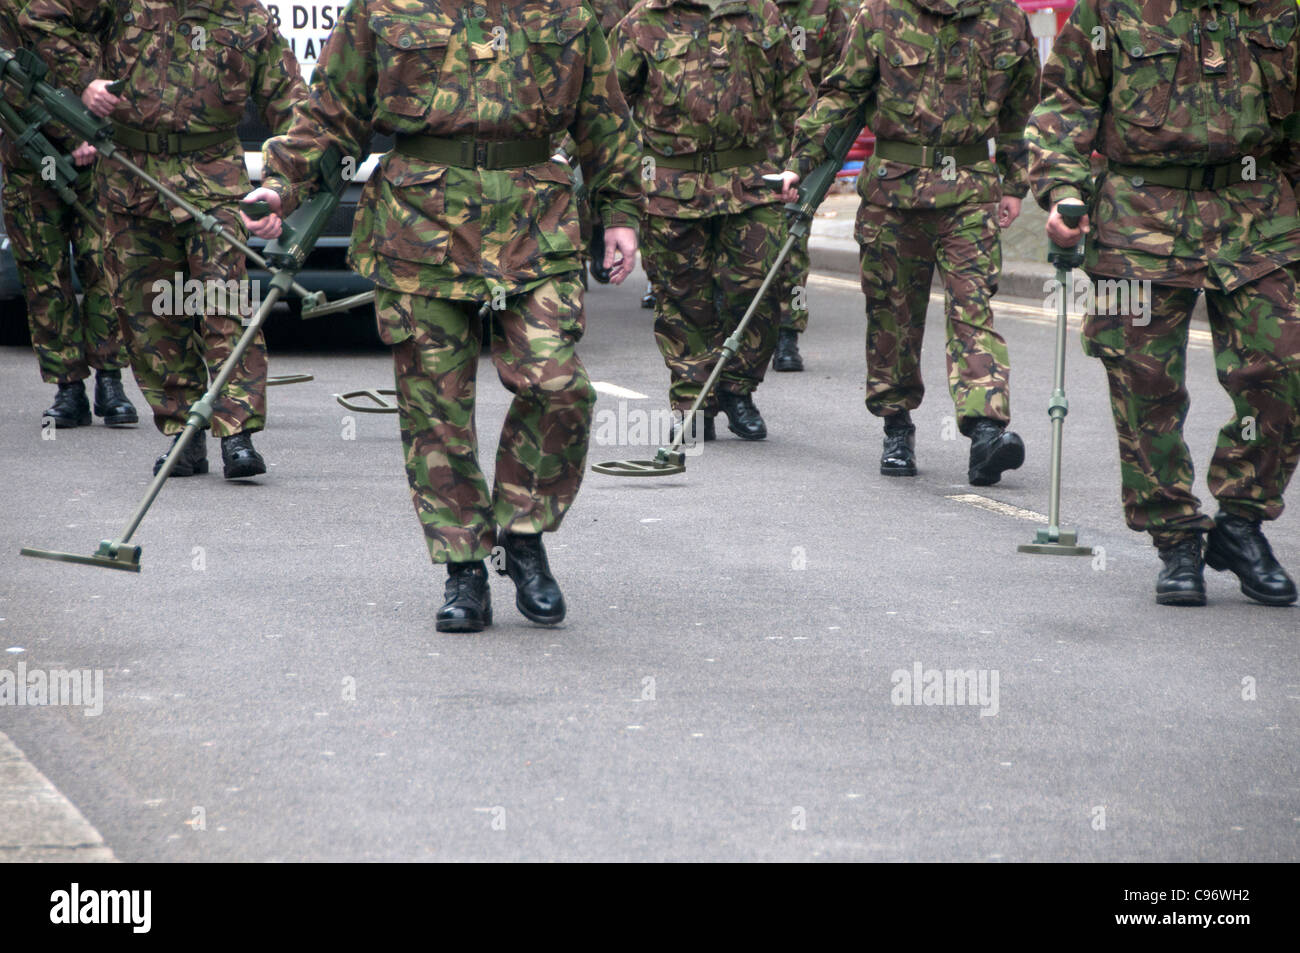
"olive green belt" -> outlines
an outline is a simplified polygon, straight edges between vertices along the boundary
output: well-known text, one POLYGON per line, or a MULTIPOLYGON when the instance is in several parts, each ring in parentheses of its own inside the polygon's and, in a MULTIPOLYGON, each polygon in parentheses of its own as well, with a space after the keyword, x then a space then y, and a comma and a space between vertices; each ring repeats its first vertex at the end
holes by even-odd
POLYGON ((701 172, 719 171, 760 162, 768 158, 767 150, 754 147, 741 147, 732 149, 677 156, 664 155, 655 151, 654 158, 657 165, 672 169, 701 172))
POLYGON ((548 161, 555 150, 548 138, 513 141, 482 141, 471 139, 458 139, 421 135, 398 135, 395 140, 396 150, 401 154, 438 164, 470 169, 477 168, 496 170, 537 165, 548 161))
POLYGON ((981 143, 942 146, 927 146, 888 140, 877 140, 873 154, 884 160, 929 168, 941 168, 950 157, 957 166, 969 166, 990 159, 987 144, 981 143))
MULTIPOLYGON (((1245 163, 1237 161, 1211 166, 1180 166, 1146 167, 1110 162, 1108 166, 1108 172, 1128 178, 1133 186, 1154 185, 1196 191, 1221 189, 1247 180, 1245 163)), ((1251 182, 1269 168, 1269 163, 1261 162, 1251 168, 1251 182)))
POLYGON ((132 149, 158 155, 170 155, 197 152, 219 144, 238 142, 237 129, 233 127, 204 133, 162 133, 141 131, 114 121, 113 126, 113 138, 117 144, 132 149))

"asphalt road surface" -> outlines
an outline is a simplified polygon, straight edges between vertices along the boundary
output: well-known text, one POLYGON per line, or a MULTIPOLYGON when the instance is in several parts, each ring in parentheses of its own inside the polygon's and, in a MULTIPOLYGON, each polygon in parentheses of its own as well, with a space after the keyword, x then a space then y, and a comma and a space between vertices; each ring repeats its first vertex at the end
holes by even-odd
MULTIPOLYGON (((726 433, 690 461, 685 476, 631 480, 590 474, 576 505, 548 546, 570 617, 552 630, 530 626, 515 609, 509 581, 493 575, 496 625, 480 636, 433 632, 444 574, 431 566, 409 501, 394 417, 347 413, 333 394, 392 383, 385 353, 275 353, 272 374, 315 374, 270 393, 270 426, 256 441, 272 467, 256 484, 228 484, 214 474, 168 483, 135 538, 144 548, 140 575, 18 557, 20 545, 87 553, 118 532, 166 442, 148 424, 135 430, 76 429, 44 441, 39 422, 53 389, 41 384, 30 352, 0 348, 0 669, 86 669, 103 675, 102 714, 83 706, 0 706, 0 728, 120 860, 1300 860, 1297 609, 1266 609, 1240 595, 1233 577, 1208 572, 1210 605, 1202 610, 1156 607, 1152 589, 1159 563, 1147 540, 1122 524, 1117 456, 1100 365, 1082 356, 1071 333, 1067 390, 1072 403, 1066 429, 1064 519, 1096 553, 1085 559, 1020 555, 1046 509, 1053 323, 1040 302, 1001 303, 996 311, 1013 363, 1013 422, 1030 457, 1022 470, 977 490, 965 483, 967 442, 956 435, 943 367, 942 312, 936 304, 924 363, 927 403, 917 412, 920 476, 895 480, 878 475, 880 428, 863 407, 863 316, 855 281, 823 276, 811 282, 807 372, 770 375, 756 398, 771 431, 766 443, 745 443, 726 433), (902 702, 949 671, 969 673, 974 693, 902 702)), ((652 456, 658 440, 643 432, 665 401, 667 376, 639 301, 643 284, 593 289, 583 356, 602 392, 590 461, 652 456)), ((1188 432, 1202 483, 1217 427, 1231 415, 1203 331, 1194 335, 1188 432)), ((479 391, 479 426, 489 467, 508 396, 484 362, 479 391)), ((1268 529, 1278 557, 1300 572, 1300 525, 1292 509, 1268 529)))

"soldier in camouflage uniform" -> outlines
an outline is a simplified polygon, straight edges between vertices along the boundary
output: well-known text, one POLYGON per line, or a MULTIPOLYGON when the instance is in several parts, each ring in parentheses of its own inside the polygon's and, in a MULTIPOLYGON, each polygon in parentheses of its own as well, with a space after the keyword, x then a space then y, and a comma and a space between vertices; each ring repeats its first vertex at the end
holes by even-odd
MULTIPOLYGON (((102 238, 99 222, 86 222, 24 157, 21 151, 6 135, 0 142, 0 162, 3 166, 3 199, 6 228, 26 300, 29 326, 42 380, 58 386, 54 403, 43 415, 59 428, 90 425, 92 408, 83 381, 96 369, 94 411, 110 428, 135 424, 139 417, 122 388, 121 369, 128 364, 102 265, 102 238), (85 299, 79 304, 72 281, 74 270, 82 285, 85 299)), ((0 0, 0 45, 12 51, 28 46, 18 26, 19 0, 0 0)), ((93 170, 84 168, 74 188, 81 204, 94 212, 98 206, 93 170)), ((70 154, 74 145, 47 126, 42 131, 55 147, 70 154)), ((20 113, 25 104, 19 91, 8 85, 1 92, 20 113)), ((93 154, 85 147, 84 162, 93 162, 93 154)))
MULTIPOLYGON (((845 40, 851 8, 846 11, 847 0, 775 0, 791 34, 793 47, 804 59, 812 86, 817 87, 826 74, 836 65, 845 40)), ((808 238, 806 234, 791 250, 780 274, 779 336, 772 361, 773 371, 798 372, 804 369, 797 338, 807 329, 808 316, 806 292, 810 269, 808 238)), ((787 134, 793 136, 792 128, 787 134)))
POLYGON ((881 474, 892 476, 915 476, 914 427, 909 416, 924 394, 919 361, 934 264, 938 265, 946 290, 948 378, 960 432, 971 438, 968 479, 975 486, 991 485, 1023 462, 1024 448, 1019 436, 1009 431, 1008 353, 1004 339, 994 330, 990 303, 1001 267, 1000 230, 1014 222, 1027 189, 1028 154, 1022 131, 1037 98, 1038 57, 1026 16, 1012 0, 865 0, 852 22, 841 61, 820 86, 816 106, 800 120, 794 150, 798 162, 786 180, 792 184, 825 159, 824 132, 836 123, 850 122, 862 103, 878 144, 858 179, 862 200, 856 224, 867 313, 867 409, 885 420, 881 474), (996 138, 996 158, 990 159, 987 141, 996 138))
MULTIPOLYGON (((183 6, 161 0, 31 0, 22 17, 23 27, 39 37, 38 48, 64 86, 80 90, 89 110, 114 121, 116 142, 130 159, 200 208, 209 209, 235 236, 245 234, 234 204, 250 188, 237 126, 251 97, 273 130, 287 125, 292 105, 305 95, 297 61, 259 0, 227 0, 183 6), (105 88, 117 78, 127 81, 123 97, 115 96, 105 88)), ((240 335, 254 296, 247 291, 244 254, 198 226, 187 213, 168 204, 154 189, 108 161, 100 164, 106 210, 106 262, 135 374, 161 433, 180 436, 190 406, 205 392, 209 374, 215 377, 240 335), (173 293, 177 280, 202 285, 205 294, 173 293)), ((224 476, 232 480, 265 473, 266 467, 250 436, 265 426, 266 348, 260 332, 249 346, 217 401, 211 427, 221 440, 224 476)), ((170 475, 185 476, 208 472, 205 439, 193 439, 170 475)))
MULTIPOLYGON (((812 90, 805 65, 791 46, 789 34, 771 0, 643 0, 615 28, 611 36, 620 83, 646 140, 642 176, 645 195, 641 235, 643 264, 657 293, 655 335, 671 376, 669 393, 672 410, 685 414, 713 369, 720 345, 736 326, 774 261, 785 230, 779 194, 763 183, 761 175, 780 169, 788 146, 787 131, 810 100, 812 90)), ((704 439, 710 439, 718 408, 726 413, 731 431, 743 439, 758 440, 766 437, 766 426, 752 399, 776 342, 779 288, 774 284, 749 325, 737 355, 723 371, 714 394, 706 397, 704 439)))
POLYGON ((1150 533, 1164 564, 1155 586, 1158 604, 1205 605, 1203 562, 1236 573, 1246 596, 1269 605, 1294 603, 1297 588, 1273 555, 1259 524, 1282 513, 1284 491, 1300 457, 1300 316, 1290 264, 1300 258, 1300 230, 1294 188, 1300 181, 1300 145, 1287 135, 1286 120, 1295 111, 1300 50, 1296 4, 1290 0, 1223 0, 1212 5, 1164 0, 1082 0, 1069 19, 1044 70, 1042 103, 1031 120, 1032 182, 1039 203, 1051 212, 1047 233, 1058 245, 1075 245, 1081 229, 1066 229, 1055 207, 1063 200, 1084 200, 1090 210, 1081 227, 1092 235, 1085 266, 1096 287, 1118 280, 1137 282, 1141 307, 1119 295, 1098 295, 1082 330, 1085 350, 1106 366, 1120 451, 1123 499, 1128 526, 1150 533), (1184 382, 1189 320, 1198 293, 1205 293, 1220 381, 1234 402, 1235 414, 1220 431, 1207 482, 1220 507, 1214 519, 1202 513, 1191 487, 1194 471, 1181 431, 1190 404, 1184 382), (1089 163, 1094 149, 1107 158, 1107 171, 1094 181, 1089 163))
MULTIPOLYGON (((635 265, 638 141, 599 24, 583 0, 353 0, 329 38, 290 131, 265 145, 266 187, 250 195, 291 209, 327 147, 336 146, 346 155, 363 154, 372 132, 395 135, 396 144, 364 187, 349 256, 355 271, 375 281, 379 334, 393 349, 403 445, 412 498, 434 562, 448 564, 447 600, 437 614, 438 631, 477 632, 493 621, 484 560, 490 556, 515 581, 518 609, 533 622, 555 625, 565 617, 565 602, 548 564, 540 533, 557 530, 583 478, 595 392, 575 349, 585 327, 580 273, 582 256, 577 200, 567 164, 551 160, 552 144, 570 134, 597 214, 606 229, 606 264, 619 284, 635 265), (479 465, 474 413, 479 346, 476 314, 485 302, 495 310, 491 354, 502 383, 515 395, 500 436, 491 494, 479 465)), ((275 216, 250 227, 265 238, 275 233, 280 221, 275 216)))

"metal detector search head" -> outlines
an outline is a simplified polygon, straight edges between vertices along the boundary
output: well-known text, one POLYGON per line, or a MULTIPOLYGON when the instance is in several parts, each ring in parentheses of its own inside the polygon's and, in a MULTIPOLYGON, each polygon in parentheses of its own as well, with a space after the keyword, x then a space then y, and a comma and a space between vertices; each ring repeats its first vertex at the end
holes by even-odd
POLYGON ((26 556, 75 563, 139 573, 142 547, 134 545, 124 545, 108 540, 102 540, 96 553, 87 556, 23 547, 19 554, 26 556))
POLYGON ((640 460, 613 461, 592 465, 592 471, 606 475, 628 477, 648 477, 674 475, 685 472, 685 454, 680 451, 669 448, 660 448, 654 460, 640 460))

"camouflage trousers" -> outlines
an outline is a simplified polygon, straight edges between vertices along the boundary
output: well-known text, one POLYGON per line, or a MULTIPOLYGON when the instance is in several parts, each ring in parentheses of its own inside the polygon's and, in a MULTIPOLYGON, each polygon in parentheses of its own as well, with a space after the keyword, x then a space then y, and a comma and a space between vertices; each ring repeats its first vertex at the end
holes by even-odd
POLYGON ((978 417, 1009 423, 1009 359, 1006 341, 994 330, 990 299, 996 291, 1001 268, 1000 236, 994 204, 974 204, 945 209, 896 209, 863 202, 858 213, 855 234, 861 248, 861 281, 866 301, 866 406, 873 415, 884 416, 918 407, 924 395, 920 359, 934 268, 937 263, 945 289, 948 382, 960 431, 965 435, 978 417))
POLYGON ((414 506, 434 563, 483 559, 491 555, 498 527, 518 533, 548 532, 557 529, 577 494, 583 478, 596 393, 574 348, 584 329, 582 289, 578 272, 553 278, 527 292, 505 298, 506 308, 493 312, 491 356, 501 382, 514 396, 499 438, 491 494, 479 464, 475 411, 476 376, 480 347, 479 302, 443 300, 377 289, 376 312, 384 326, 405 328, 410 335, 393 335, 393 356, 405 466, 414 506))
MULTIPOLYGON (((184 427, 189 407, 207 391, 244 330, 244 319, 234 301, 236 286, 247 290, 245 254, 190 221, 179 224, 136 216, 112 207, 107 214, 105 267, 110 277, 136 381, 153 411, 155 425, 165 434, 179 433, 184 427), (232 289, 229 303, 211 295, 232 289), (203 288, 202 299, 185 290, 203 288)), ((211 429, 216 437, 261 430, 265 427, 267 356, 263 335, 258 331, 215 403, 211 429)), ((246 241, 247 234, 236 213, 227 207, 212 211, 230 233, 246 241)), ((254 295, 239 296, 251 305, 254 295)))
POLYGON ((808 321, 808 310, 806 304, 806 295, 810 272, 810 261, 808 245, 809 235, 805 234, 791 249, 776 280, 781 290, 777 297, 779 309, 779 329, 792 330, 800 334, 806 332, 808 321))
MULTIPOLYGON (((102 264, 102 238, 98 223, 88 223, 33 171, 4 170, 4 218, 19 277, 23 285, 31 337, 43 381, 60 385, 85 380, 93 369, 115 370, 127 366, 127 358, 102 264), (83 300, 78 303, 72 277, 74 270, 83 290, 83 300)), ((76 191, 82 203, 93 212, 98 210, 93 179, 84 175, 76 191)))
MULTIPOLYGON (((775 260, 786 231, 780 205, 762 205, 738 214, 691 219, 645 216, 640 225, 641 260, 656 294, 655 337, 670 373, 669 396, 672 410, 687 411, 714 368, 722 343, 734 331, 775 260)), ((779 284, 775 281, 748 325, 739 350, 723 371, 716 386, 730 393, 747 394, 759 387, 776 344, 779 284)), ((706 402, 705 413, 716 413, 716 398, 711 393, 706 402)))
MULTIPOLYGON (((1208 530, 1214 525, 1191 490, 1195 471, 1182 433, 1190 402, 1184 380, 1191 313, 1198 293, 1193 288, 1151 285, 1150 314, 1126 301, 1098 293, 1098 307, 1086 317, 1083 330, 1085 352, 1104 361, 1120 453, 1123 504, 1128 527, 1150 533, 1156 546, 1166 546, 1185 533, 1208 530)), ((1234 415, 1220 430, 1207 475, 1208 488, 1224 511, 1253 520, 1275 519, 1282 513, 1284 492, 1300 460, 1300 315, 1294 279, 1287 269, 1280 269, 1230 293, 1205 291, 1218 379, 1233 401, 1234 415)))

